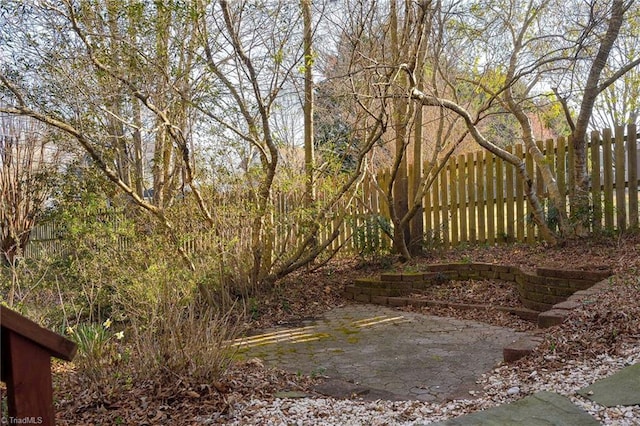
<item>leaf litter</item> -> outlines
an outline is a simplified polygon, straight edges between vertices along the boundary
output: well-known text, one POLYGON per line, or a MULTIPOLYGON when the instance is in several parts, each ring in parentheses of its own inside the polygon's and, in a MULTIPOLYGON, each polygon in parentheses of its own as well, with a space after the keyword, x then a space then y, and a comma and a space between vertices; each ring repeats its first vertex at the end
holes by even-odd
MULTIPOLYGON (((269 424, 406 424, 443 420, 518 399, 539 390, 550 390, 566 395, 605 424, 638 424, 640 410, 638 406, 605 408, 576 396, 574 391, 633 363, 640 361, 640 234, 620 238, 569 241, 564 247, 524 246, 469 247, 450 251, 436 252, 407 264, 392 263, 391 270, 399 271, 428 263, 467 261, 509 264, 531 271, 538 266, 573 269, 588 269, 600 265, 612 266, 615 274, 608 286, 587 303, 572 312, 563 324, 541 331, 544 341, 533 354, 509 365, 502 365, 477 380, 484 390, 475 392, 468 400, 459 400, 436 404, 413 401, 380 401, 334 400, 313 394, 311 388, 319 379, 265 367, 259 359, 232 363, 219 379, 210 383, 198 383, 166 373, 151 380, 138 381, 135 377, 122 377, 105 384, 89 382, 76 372, 72 363, 53 363, 55 403, 58 425, 79 425, 128 424, 135 425, 269 424), (283 391, 293 391, 310 397, 281 399, 274 396, 283 391)), ((256 330, 280 324, 288 324, 316 316, 346 302, 341 296, 345 286, 356 278, 371 276, 390 269, 380 265, 386 262, 347 259, 333 262, 319 269, 299 272, 280 281, 271 289, 255 296, 259 303, 255 318, 243 325, 246 331, 256 330)), ((528 326, 512 315, 490 310, 479 311, 429 308, 424 313, 472 319, 514 328, 528 326)), ((448 296, 459 301, 460 295, 452 291, 448 296)))

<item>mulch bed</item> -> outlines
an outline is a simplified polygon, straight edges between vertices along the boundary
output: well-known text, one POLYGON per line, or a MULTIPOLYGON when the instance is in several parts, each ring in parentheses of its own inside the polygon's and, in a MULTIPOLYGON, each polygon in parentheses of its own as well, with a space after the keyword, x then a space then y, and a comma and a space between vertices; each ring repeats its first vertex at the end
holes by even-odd
POLYGON ((471 279, 467 280, 454 280, 447 282, 435 284, 423 291, 411 295, 418 299, 452 302, 470 304, 477 304, 508 307, 522 307, 516 286, 513 282, 498 280, 478 280, 471 279))

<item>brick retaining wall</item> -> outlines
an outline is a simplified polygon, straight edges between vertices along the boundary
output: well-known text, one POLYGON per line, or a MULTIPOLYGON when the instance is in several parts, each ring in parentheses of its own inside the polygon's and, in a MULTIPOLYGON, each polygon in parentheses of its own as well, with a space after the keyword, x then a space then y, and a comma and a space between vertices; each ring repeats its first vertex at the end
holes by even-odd
MULTIPOLYGON (((454 263, 427 265, 426 272, 412 273, 382 273, 379 279, 369 278, 357 279, 354 284, 346 287, 345 296, 355 301, 398 306, 406 304, 410 301, 415 304, 415 300, 403 297, 413 293, 418 293, 435 284, 453 280, 482 279, 497 279, 514 282, 517 287, 521 302, 525 308, 521 316, 530 318, 532 314, 528 310, 539 313, 550 310, 556 305, 565 301, 576 292, 589 289, 596 283, 605 279, 612 275, 612 270, 603 268, 589 271, 577 270, 566 270, 547 268, 537 268, 535 273, 525 272, 514 266, 482 263, 454 263), (400 298, 403 300, 390 300, 395 298, 400 298)), ((470 308, 477 307, 476 305, 460 304, 460 306, 470 308)))
MULTIPOLYGON (((355 301, 393 306, 441 306, 459 309, 486 309, 490 307, 517 315, 524 319, 537 322, 538 328, 545 328, 562 323, 571 310, 581 306, 608 284, 607 278, 613 274, 610 268, 598 267, 594 270, 565 270, 549 268, 537 268, 534 274, 525 272, 514 266, 479 263, 428 264, 426 272, 412 273, 382 273, 379 279, 369 278, 357 279, 354 284, 346 287, 344 296, 355 301), (405 296, 423 291, 430 286, 453 280, 466 280, 468 279, 497 279, 514 282, 518 289, 520 300, 524 307, 520 308, 468 304, 419 299, 405 296)), ((505 362, 513 362, 530 353, 542 340, 536 336, 523 338, 503 348, 503 357, 505 362)))

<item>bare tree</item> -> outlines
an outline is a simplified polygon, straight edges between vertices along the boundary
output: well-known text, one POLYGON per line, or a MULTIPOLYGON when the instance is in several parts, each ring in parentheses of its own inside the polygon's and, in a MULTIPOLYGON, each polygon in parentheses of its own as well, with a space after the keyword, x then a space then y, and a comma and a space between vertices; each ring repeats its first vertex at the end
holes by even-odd
MULTIPOLYGON (((325 218, 343 199, 349 205, 363 176, 367 143, 357 153, 356 167, 333 186, 332 193, 308 215, 313 220, 303 226, 295 244, 276 254, 274 246, 273 193, 280 167, 280 143, 274 115, 297 86, 298 72, 306 63, 300 6, 282 0, 257 5, 223 1, 197 1, 184 6, 171 3, 73 2, 63 0, 22 9, 19 2, 9 2, 17 19, 0 32, 2 42, 18 60, 0 68, 0 89, 7 105, 0 108, 5 113, 31 117, 70 135, 128 202, 150 213, 174 242, 175 248, 191 270, 197 266, 184 249, 179 227, 187 220, 171 210, 184 200, 193 200, 198 209, 195 227, 217 234, 220 221, 211 205, 218 195, 232 191, 228 184, 214 188, 215 179, 205 180, 205 174, 216 169, 197 162, 208 157, 202 153, 211 147, 242 154, 226 170, 234 175, 240 199, 248 203, 242 212, 251 219, 249 252, 250 267, 238 268, 239 280, 254 285, 270 281, 314 260, 337 236, 339 230, 323 238, 317 238, 325 218), (25 33, 19 49, 10 30, 25 33), (150 186, 154 195, 148 198, 142 189, 150 186)), ((375 141, 380 135, 375 129, 362 140, 375 141)), ((218 247, 221 258, 228 258, 223 247, 218 247)), ((347 208, 335 220, 345 220, 347 208)))
MULTIPOLYGON (((581 94, 581 119, 589 118, 594 96, 639 63, 637 59, 627 59, 621 67, 611 73, 610 78, 600 83, 594 76, 608 56, 607 50, 615 43, 614 31, 622 24, 622 16, 631 3, 613 2, 610 8, 593 7, 589 10, 593 16, 596 10, 604 10, 607 24, 602 40, 587 48, 587 40, 597 40, 596 17, 592 16, 585 29, 576 29, 571 17, 579 15, 571 6, 547 0, 533 0, 522 2, 512 0, 498 3, 481 1, 472 5, 469 11, 460 13, 459 26, 453 25, 453 37, 459 37, 465 46, 462 51, 468 64, 452 74, 443 76, 453 87, 462 88, 464 84, 473 85, 475 93, 483 93, 484 101, 473 105, 473 112, 454 99, 436 96, 414 87, 411 92, 418 95, 422 103, 438 105, 438 99, 446 102, 446 108, 461 113, 468 125, 476 128, 470 131, 478 143, 519 168, 522 164, 516 164, 492 142, 493 147, 487 146, 488 139, 482 134, 480 122, 492 114, 507 112, 516 118, 521 130, 521 138, 540 172, 551 201, 559 214, 561 235, 566 237, 574 234, 565 209, 565 200, 559 189, 553 172, 536 144, 529 111, 539 108, 534 99, 545 99, 548 95, 544 89, 554 77, 568 69, 580 69, 575 64, 588 63, 591 71, 581 94), (594 59, 587 53, 591 49, 598 52, 594 59)), ((534 211, 534 220, 548 241, 558 240, 547 226, 542 205, 531 188, 526 188, 534 211)), ((584 151, 586 126, 574 126, 568 108, 567 116, 574 131, 572 140, 576 149, 576 172, 584 167, 584 151), (576 136, 582 145, 582 155, 578 151, 576 136)), ((530 186, 531 182, 525 178, 525 185, 530 186)))
MULTIPOLYGON (((389 181, 378 188, 388 207, 393 227, 392 235, 394 250, 404 258, 410 258, 409 246, 417 253, 421 248, 422 230, 413 226, 413 235, 409 223, 422 206, 422 196, 409 194, 408 169, 409 146, 414 146, 414 160, 417 170, 421 170, 422 148, 421 141, 413 143, 415 136, 421 137, 422 123, 413 135, 414 108, 402 94, 405 89, 402 83, 405 76, 397 71, 397 64, 427 38, 420 35, 425 28, 423 16, 430 12, 430 3, 416 4, 412 2, 380 4, 375 3, 345 2, 343 18, 334 23, 339 30, 331 68, 323 85, 336 87, 333 92, 342 92, 341 110, 351 112, 350 116, 342 112, 344 119, 352 129, 365 129, 370 125, 380 126, 385 131, 370 156, 370 170, 373 177, 381 165, 391 163, 392 172, 389 181)), ((421 50, 420 67, 424 62, 425 48, 421 50)), ((419 189, 420 183, 414 183, 414 188, 419 189)))
POLYGON ((47 201, 56 188, 56 178, 62 155, 60 148, 55 142, 54 133, 35 121, 30 119, 0 115, 0 248, 3 264, 13 265, 19 256, 23 255, 32 230, 45 210, 47 201))
MULTIPOLYGON (((601 4, 594 2, 588 2, 587 22, 576 43, 576 58, 584 51, 588 59, 584 60, 581 68, 586 66, 586 80, 582 74, 577 79, 583 78, 585 84, 581 85, 580 95, 577 100, 579 107, 575 118, 569 108, 566 95, 561 94, 559 89, 555 89, 556 93, 562 102, 568 122, 572 130, 571 139, 575 152, 573 168, 574 186, 571 196, 572 208, 577 212, 587 211, 589 203, 588 194, 589 179, 587 171, 587 134, 598 96, 614 84, 632 69, 637 68, 640 63, 640 55, 636 51, 630 52, 632 56, 624 58, 610 58, 615 50, 620 33, 634 4, 634 0, 613 0, 609 3, 601 4), (607 65, 614 61, 619 62, 615 69, 610 68, 606 74, 607 65)), ((578 233, 583 234, 585 230, 581 218, 578 218, 578 233)))

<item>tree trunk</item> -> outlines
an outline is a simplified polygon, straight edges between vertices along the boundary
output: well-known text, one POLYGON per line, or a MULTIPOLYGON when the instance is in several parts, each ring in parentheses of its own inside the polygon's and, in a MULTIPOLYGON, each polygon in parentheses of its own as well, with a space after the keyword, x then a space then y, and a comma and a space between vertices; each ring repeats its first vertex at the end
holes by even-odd
POLYGON ((566 204, 559 190, 556 178, 553 173, 543 154, 536 144, 529 118, 523 110, 521 106, 515 102, 511 94, 511 88, 506 90, 507 103, 509 108, 516 117, 522 129, 522 137, 529 154, 540 171, 544 183, 548 190, 551 201, 558 212, 560 232, 562 236, 570 236, 572 232, 565 209, 566 204))
MULTIPOLYGON (((605 35, 601 40, 599 48, 588 75, 580 108, 571 137, 574 150, 574 159, 573 170, 575 182, 571 198, 572 211, 583 212, 589 210, 589 178, 587 172, 587 133, 596 98, 604 88, 599 84, 601 75, 606 65, 613 46, 617 38, 623 22, 624 15, 629 6, 625 4, 625 0, 613 0, 611 8, 611 13, 605 35)), ((581 218, 573 218, 576 220, 578 234, 585 235, 587 230, 583 228, 581 218)))
MULTIPOLYGON (((393 124, 395 143, 395 151, 396 165, 393 170, 395 178, 391 180, 389 191, 390 199, 389 207, 391 212, 391 218, 394 225, 393 249, 403 257, 410 259, 408 248, 411 238, 409 227, 400 220, 405 217, 409 210, 408 173, 406 150, 408 144, 407 123, 408 102, 406 98, 397 97, 393 103, 393 124)), ((398 25, 398 14, 396 0, 390 2, 390 25, 392 56, 395 62, 399 62, 401 55, 400 37, 398 25)))
POLYGON ((533 220, 539 228, 541 234, 544 240, 552 244, 557 244, 557 238, 548 226, 544 218, 543 208, 538 198, 533 184, 533 180, 527 174, 524 162, 514 155, 500 148, 486 139, 480 132, 474 124, 468 112, 463 108, 453 102, 427 95, 420 91, 414 86, 410 91, 410 97, 415 100, 419 101, 422 105, 442 107, 450 110, 463 118, 469 131, 474 138, 482 147, 515 167, 517 172, 522 178, 525 185, 525 190, 527 198, 533 209, 533 220))
POLYGON ((306 207, 309 208, 314 204, 316 196, 315 192, 314 171, 315 158, 314 153, 314 131, 313 108, 314 104, 313 83, 313 76, 312 72, 314 59, 313 57, 312 44, 311 0, 301 0, 301 4, 304 24, 304 35, 303 39, 304 49, 304 135, 305 157, 305 172, 306 176, 305 187, 305 195, 306 207))

